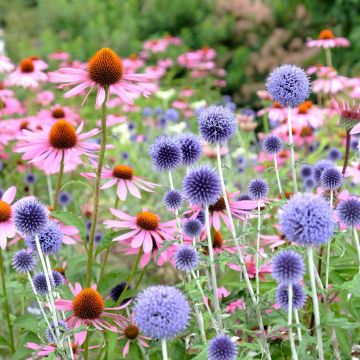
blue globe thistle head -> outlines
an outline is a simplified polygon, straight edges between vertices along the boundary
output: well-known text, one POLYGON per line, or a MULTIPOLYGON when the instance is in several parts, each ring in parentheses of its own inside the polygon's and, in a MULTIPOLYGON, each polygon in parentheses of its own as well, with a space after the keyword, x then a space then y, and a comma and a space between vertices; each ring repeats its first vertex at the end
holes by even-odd
POLYGON ((308 179, 306 178, 314 177, 314 168, 313 166, 308 164, 305 164, 301 166, 300 171, 300 175, 303 180, 308 179))
POLYGON ((319 147, 320 146, 320 142, 319 141, 315 141, 309 145, 309 152, 312 153, 316 151, 319 147))
POLYGON ((196 218, 198 220, 202 223, 203 227, 205 224, 205 212, 204 210, 200 210, 196 218))
POLYGON ((19 200, 15 203, 14 216, 14 221, 15 227, 17 232, 24 236, 32 236, 39 233, 47 226, 48 220, 48 211, 45 206, 34 197, 26 197, 19 200))
POLYGON ((269 193, 269 187, 266 181, 260 178, 255 179, 251 180, 248 186, 248 192, 251 197, 255 200, 266 198, 269 193))
MULTIPOLYGON (((295 310, 300 310, 305 305, 306 299, 306 295, 303 286, 299 284, 292 284, 293 295, 292 298, 292 308, 295 310)), ((288 298, 288 285, 280 284, 279 285, 276 290, 276 303, 284 310, 288 310, 289 299, 288 298)))
MULTIPOLYGON (((32 279, 36 293, 40 295, 46 295, 49 293, 49 289, 48 288, 45 274, 43 272, 39 272, 34 275, 32 279)), ((50 283, 52 287, 53 285, 53 284, 50 279, 50 283)))
POLYGON ((31 253, 25 249, 21 249, 23 250, 20 250, 14 254, 12 260, 12 264, 15 270, 19 273, 25 273, 34 271, 36 267, 37 263, 36 259, 33 253, 31 253))
POLYGON ((235 112, 237 107, 235 103, 233 102, 229 102, 225 104, 225 108, 229 109, 231 112, 235 112))
POLYGON ((238 351, 237 352, 237 347, 235 343, 231 339, 231 338, 225 335, 220 334, 215 337, 209 342, 208 347, 208 360, 236 360, 238 351))
POLYGON ((317 183, 318 182, 316 182, 314 177, 308 177, 310 178, 306 178, 303 180, 304 190, 307 191, 308 191, 316 187, 317 183))
POLYGON ((4 193, 4 190, 0 188, 0 200, 1 200, 4 193))
POLYGON ((176 139, 180 144, 182 152, 183 157, 182 160, 182 164, 186 166, 192 165, 193 164, 197 162, 201 156, 202 152, 202 149, 200 141, 198 137, 191 133, 186 133, 176 137, 176 139))
POLYGON ((60 192, 58 196, 58 202, 60 206, 67 206, 71 204, 72 200, 72 199, 71 195, 67 192, 63 191, 64 192, 60 192))
POLYGON ((244 193, 240 195, 239 195, 237 199, 239 201, 244 201, 253 200, 253 199, 248 193, 244 193))
POLYGON ((154 110, 150 107, 144 107, 143 110, 143 117, 148 117, 152 115, 153 111, 154 110))
POLYGON ((285 250, 280 252, 273 258, 272 263, 272 277, 278 282, 285 285, 292 284, 299 282, 303 277, 305 270, 304 262, 301 256, 296 252, 289 250, 285 250))
MULTIPOLYGON (((110 290, 110 298, 115 302, 117 302, 124 290, 126 286, 126 282, 121 282, 110 290)), ((120 304, 122 305, 126 303, 133 298, 125 298, 127 299, 123 299, 120 304)), ((131 286, 128 286, 128 289, 131 289, 131 286)))
POLYGON ((267 78, 266 86, 269 93, 273 100, 276 101, 285 107, 289 106, 293 109, 309 97, 310 83, 308 76, 302 69, 294 65, 285 64, 274 69, 267 78))
POLYGON ((334 163, 331 161, 327 159, 323 159, 318 161, 317 161, 314 166, 314 177, 316 182, 319 183, 320 181, 321 175, 324 170, 328 168, 332 168, 334 167, 334 163))
POLYGON ((161 136, 156 138, 154 142, 149 149, 149 153, 152 159, 153 165, 156 171, 169 171, 173 170, 182 164, 182 160, 183 156, 180 144, 173 138, 166 136, 161 136))
POLYGON ((335 148, 331 148, 328 152, 328 159, 334 162, 335 162, 341 159, 342 157, 342 153, 338 148, 334 147, 335 148))
POLYGON ((166 109, 165 115, 168 120, 174 122, 178 120, 179 118, 179 113, 176 109, 170 108, 167 111, 166 109))
POLYGON ((163 201, 166 207, 170 210, 175 211, 180 209, 183 203, 183 197, 180 191, 173 189, 169 189, 165 194, 163 198, 163 201))
POLYGON ((31 185, 35 183, 36 181, 36 177, 33 173, 30 173, 26 174, 26 175, 24 180, 27 185, 31 185))
POLYGON ((255 117, 256 116, 256 112, 253 109, 249 108, 242 108, 240 111, 241 114, 247 116, 251 117, 255 117))
POLYGON ((320 183, 323 189, 326 190, 332 190, 330 191, 336 190, 340 188, 343 182, 343 176, 341 172, 336 168, 334 167, 330 167, 332 168, 327 168, 322 171, 320 178, 320 183))
POLYGON ((128 160, 129 158, 129 153, 127 152, 122 152, 121 151, 120 158, 124 160, 128 160))
POLYGON ((191 238, 197 238, 201 235, 204 225, 201 221, 195 218, 196 219, 192 219, 186 220, 185 221, 183 225, 183 231, 185 235, 191 238))
POLYGON ((136 130, 136 124, 133 122, 128 122, 127 127, 130 132, 134 130, 135 128, 136 130))
POLYGON ((239 165, 243 165, 246 166, 247 162, 247 160, 245 156, 244 155, 240 155, 236 160, 236 161, 239 165))
POLYGON ((229 110, 221 106, 215 106, 213 105, 201 111, 198 117, 198 121, 199 131, 203 139, 208 143, 213 145, 226 143, 235 133, 237 129, 237 123, 234 114, 229 110))
POLYGON ((319 246, 322 244, 327 243, 334 233, 335 227, 332 210, 327 202, 321 197, 307 193, 305 194, 298 194, 294 196, 286 203, 280 216, 280 223, 283 233, 288 240, 303 246, 319 246))
POLYGON ((221 188, 221 183, 219 175, 209 166, 203 165, 191 170, 185 177, 183 181, 183 193, 186 198, 188 198, 191 204, 205 207, 206 206, 214 204, 220 198, 222 189, 221 188))
POLYGON ((359 146, 359 140, 358 138, 354 138, 354 136, 351 140, 350 144, 350 148, 353 150, 357 150, 359 146))
POLYGON ((272 155, 278 154, 282 149, 283 145, 281 139, 276 135, 269 135, 267 136, 266 136, 263 142, 263 149, 265 153, 272 155))
MULTIPOLYGON (((43 253, 47 255, 54 255, 61 249, 63 236, 61 232, 60 227, 55 221, 49 220, 47 223, 46 227, 42 229, 40 233, 37 235, 39 240, 40 246, 43 253)), ((32 236, 26 236, 24 237, 26 245, 33 251, 37 251, 35 236, 31 235, 32 236)))
POLYGON ((336 210, 339 218, 340 222, 344 224, 348 227, 357 227, 360 223, 360 200, 357 198, 353 197, 343 201, 339 203, 336 210))
POLYGON ((190 315, 190 307, 185 297, 181 291, 174 287, 161 285, 159 286, 151 286, 143 291, 137 296, 136 303, 134 310, 135 316, 135 321, 145 336, 146 336, 156 339, 172 339, 186 329, 189 323, 190 315))
POLYGON ((222 99, 224 103, 232 102, 232 97, 229 95, 224 95, 223 94, 222 99))
POLYGON ((65 282, 65 277, 59 272, 55 270, 53 270, 52 273, 52 275, 55 287, 58 287, 64 284, 65 282))
POLYGON ((181 245, 176 251, 174 256, 175 266, 177 269, 183 272, 189 272, 193 270, 198 266, 199 260, 199 256, 196 250, 193 246, 185 245, 181 245))
POLYGON ((166 115, 163 115, 159 117, 158 122, 158 126, 163 129, 166 128, 168 121, 168 119, 164 116, 166 115))
POLYGON ((65 337, 63 336, 68 333, 70 329, 66 322, 62 321, 63 320, 58 320, 58 324, 57 328, 53 322, 50 323, 50 327, 47 327, 46 331, 45 329, 45 335, 48 341, 52 344, 56 343, 56 339, 54 337, 56 333, 56 327, 61 337, 65 337))
POLYGON ((103 237, 103 236, 102 232, 98 230, 97 232, 96 230, 94 237, 94 241, 96 244, 100 243, 103 237))

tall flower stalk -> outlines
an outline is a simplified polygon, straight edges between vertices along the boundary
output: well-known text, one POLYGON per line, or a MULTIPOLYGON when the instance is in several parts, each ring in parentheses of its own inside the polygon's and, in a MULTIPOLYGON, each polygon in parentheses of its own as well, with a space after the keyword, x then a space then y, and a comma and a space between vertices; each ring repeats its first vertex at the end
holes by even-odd
POLYGON ((59 173, 58 176, 56 186, 53 200, 53 204, 54 210, 56 210, 58 206, 58 201, 61 184, 62 179, 64 170, 64 152, 62 149, 61 153, 62 153, 61 157, 59 173))
POLYGON ((298 360, 298 357, 295 344, 294 337, 292 329, 292 320, 293 290, 293 285, 289 283, 288 288, 288 328, 289 338, 292 356, 293 360, 298 360))
POLYGON ((292 111, 290 106, 288 106, 288 127, 289 143, 291 154, 291 165, 292 177, 294 194, 298 192, 297 180, 296 175, 295 158, 294 145, 293 141, 292 124, 292 111))

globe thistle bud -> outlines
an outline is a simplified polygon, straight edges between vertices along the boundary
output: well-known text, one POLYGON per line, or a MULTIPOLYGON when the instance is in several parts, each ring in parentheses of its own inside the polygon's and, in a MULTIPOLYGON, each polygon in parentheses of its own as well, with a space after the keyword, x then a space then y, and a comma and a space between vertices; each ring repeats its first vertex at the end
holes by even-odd
MULTIPOLYGON (((110 290, 110 298, 116 303, 122 294, 126 286, 126 282, 121 282, 110 290)), ((126 298, 121 301, 120 305, 122 305, 128 302, 132 298, 126 298)), ((128 286, 128 289, 131 289, 131 286, 128 286)))
POLYGON ((280 252, 273 258, 272 263, 272 277, 280 283, 285 285, 292 284, 299 282, 303 277, 305 270, 304 262, 301 256, 297 253, 289 250, 285 250, 280 252))
POLYGON ((235 343, 231 341, 231 338, 225 335, 220 334, 215 337, 209 342, 208 347, 208 360, 236 360, 237 356, 237 347, 235 343))
POLYGON ((272 155, 278 154, 281 150, 283 145, 281 140, 278 136, 274 135, 269 135, 265 137, 263 144, 263 149, 265 153, 272 155))
MULTIPOLYGON (((298 310, 302 308, 305 304, 306 300, 306 295, 303 288, 304 287, 299 284, 292 284, 293 293, 292 300, 292 307, 293 309, 298 310)), ((281 284, 277 287, 276 294, 276 303, 284 310, 288 310, 288 285, 281 284)))
POLYGON ((357 227, 360 223, 360 200, 356 198, 350 198, 341 202, 340 203, 337 208, 337 213, 339 217, 340 222, 344 224, 349 227, 357 227))
POLYGON ((59 331, 61 337, 62 336, 63 336, 70 330, 69 327, 66 322, 62 321, 63 320, 58 320, 58 325, 59 326, 55 327, 55 325, 52 321, 50 324, 51 327, 47 327, 45 331, 45 335, 50 344, 55 343, 56 343, 57 340, 53 337, 56 333, 56 329, 59 331))
POLYGON ((321 175, 324 170, 328 168, 332 168, 334 167, 334 163, 331 161, 326 159, 322 159, 322 160, 317 161, 314 166, 314 177, 316 182, 319 183, 320 181, 321 175))
POLYGON ((188 133, 177 136, 176 139, 180 144, 182 152, 183 157, 182 160, 182 164, 186 166, 192 165, 198 161, 202 153, 202 149, 201 144, 198 138, 198 137, 191 133, 188 133))
POLYGON ((266 181, 262 179, 258 178, 259 179, 254 179, 249 183, 248 188, 248 192, 251 197, 256 200, 262 199, 266 197, 268 197, 267 196, 269 192, 269 187, 266 181))
POLYGON ((166 192, 163 198, 163 201, 167 209, 175 211, 175 210, 179 210, 181 207, 183 202, 183 198, 181 193, 180 191, 171 189, 166 192))
POLYGON ((183 245, 178 248, 175 253, 174 257, 175 263, 175 267, 179 270, 184 272, 188 272, 193 270, 197 267, 199 260, 199 256, 195 248, 191 246, 185 245, 183 245))
POLYGON ((300 169, 300 175, 303 180, 314 176, 314 167, 310 165, 306 164, 304 164, 300 169))
POLYGON ((337 168, 333 167, 332 168, 328 168, 326 169, 321 173, 320 180, 321 185, 324 190, 336 190, 341 187, 341 186, 343 182, 343 176, 337 168))
POLYGON ((203 224, 197 219, 188 219, 190 220, 186 220, 183 225, 183 231, 185 235, 191 238, 196 238, 200 237, 201 233, 203 229, 203 224))
MULTIPOLYGON (((42 295, 46 295, 49 293, 49 289, 48 288, 45 274, 42 272, 41 272, 34 275, 32 280, 37 294, 42 295)), ((52 287, 53 285, 50 279, 50 283, 52 287)))
POLYGON ((36 259, 33 254, 24 249, 22 249, 14 254, 12 260, 12 264, 15 270, 20 273, 25 273, 34 271, 36 267, 36 259))

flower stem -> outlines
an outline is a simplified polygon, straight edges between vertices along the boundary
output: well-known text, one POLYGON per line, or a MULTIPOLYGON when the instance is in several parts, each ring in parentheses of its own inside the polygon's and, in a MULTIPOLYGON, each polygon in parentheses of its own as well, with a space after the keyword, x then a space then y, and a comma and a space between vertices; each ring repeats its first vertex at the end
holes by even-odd
POLYGON ((298 337, 298 341, 301 342, 302 340, 302 335, 300 326, 300 322, 299 317, 298 310, 294 309, 295 321, 296 321, 298 337))
MULTIPOLYGON (((325 286, 326 290, 328 288, 329 280, 330 260, 331 248, 331 239, 330 239, 327 245, 327 252, 326 261, 325 280, 325 286)), ((333 208, 333 190, 331 190, 330 193, 330 207, 333 208)))
POLYGON ((342 174, 345 175, 347 166, 348 164, 350 149, 350 141, 351 139, 350 130, 347 130, 346 135, 346 139, 345 152, 344 161, 343 165, 342 174))
POLYGON ((13 326, 11 322, 10 315, 10 309, 8 299, 6 286, 5 279, 5 272, 4 268, 2 250, 0 246, 0 269, 2 286, 2 290, 3 294, 2 295, 4 299, 3 304, 4 302, 4 308, 9 334, 9 342, 10 350, 12 354, 15 352, 14 337, 13 330, 13 326))
POLYGON ((332 63, 331 50, 330 48, 326 48, 325 51, 326 58, 326 62, 328 67, 332 67, 332 63))
POLYGON ((255 257, 256 267, 255 273, 256 277, 256 295, 259 299, 259 260, 260 244, 260 240, 261 222, 261 218, 260 201, 258 201, 257 204, 258 215, 257 228, 257 232, 256 251, 255 257))
MULTIPOLYGON (((182 235, 181 222, 179 217, 179 213, 177 209, 175 212, 176 217, 177 225, 178 230, 180 239, 180 243, 183 244, 183 239, 182 235)), ((169 182, 171 190, 174 190, 174 185, 173 180, 172 173, 170 170, 168 174, 169 176, 169 182)))
POLYGON ((161 340, 162 356, 163 360, 168 360, 168 355, 167 350, 166 339, 161 339, 161 340))
POLYGON ((266 111, 263 116, 263 129, 265 133, 268 133, 269 131, 268 113, 266 111))
POLYGON ((296 350, 293 334, 292 329, 292 313, 293 293, 293 288, 292 284, 289 284, 288 287, 288 333, 290 344, 291 349, 292 357, 293 360, 298 360, 298 356, 296 350))
POLYGON ((293 142, 292 125, 292 119, 291 108, 289 105, 288 110, 288 128, 289 138, 289 142, 291 153, 291 162, 292 176, 294 193, 297 193, 298 191, 296 175, 295 160, 294 146, 293 142))
POLYGON ((277 161, 277 157, 275 153, 274 155, 274 165, 277 181, 280 195, 283 199, 283 192, 280 179, 279 174, 278 166, 277 161))
POLYGON ((95 193, 94 200, 94 208, 91 220, 91 226, 89 235, 88 254, 87 266, 86 279, 86 288, 90 287, 91 279, 92 275, 93 259, 93 253, 95 232, 98 214, 99 208, 100 189, 101 173, 103 165, 105 152, 106 148, 106 113, 107 111, 106 102, 108 95, 108 89, 109 88, 105 87, 105 97, 104 101, 102 105, 101 126, 101 141, 100 150, 97 168, 96 175, 95 193))
POLYGON ((56 210, 58 206, 58 200, 61 184, 63 174, 64 170, 64 151, 62 150, 61 160, 60 163, 60 167, 56 185, 54 196, 53 203, 54 210, 56 210))
POLYGON ((360 245, 359 238, 356 227, 354 225, 353 230, 354 238, 357 250, 358 256, 359 270, 359 274, 360 272, 360 245))
POLYGON ((47 177, 47 182, 48 192, 50 204, 52 206, 54 206, 53 199, 53 194, 52 196, 53 191, 52 188, 52 184, 51 175, 48 174, 47 177))

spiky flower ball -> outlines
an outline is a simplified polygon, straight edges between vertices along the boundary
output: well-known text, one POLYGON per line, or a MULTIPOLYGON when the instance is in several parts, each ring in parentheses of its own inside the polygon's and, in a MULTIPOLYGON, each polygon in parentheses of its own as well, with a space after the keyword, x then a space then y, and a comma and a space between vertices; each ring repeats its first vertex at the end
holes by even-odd
POLYGON ((198 119, 199 131, 202 137, 207 143, 215 145, 225 143, 235 134, 237 127, 236 119, 233 113, 229 110, 221 106, 210 106, 200 112, 198 119))
POLYGON ((267 78, 266 86, 273 100, 276 101, 285 107, 289 106, 293 108, 297 106, 308 98, 310 85, 308 76, 302 69, 294 65, 285 64, 274 69, 267 78))
POLYGON ((204 224, 199 220, 197 219, 190 219, 185 221, 183 225, 183 231, 185 235, 191 238, 198 238, 201 234, 203 227, 204 224))
POLYGON ((72 200, 72 199, 71 195, 67 192, 63 191, 64 192, 60 192, 58 198, 58 202, 60 206, 67 206, 71 204, 72 200))
POLYGON ((266 198, 269 192, 269 187, 266 181, 260 178, 256 178, 258 179, 254 179, 249 183, 248 188, 248 192, 251 197, 256 200, 266 198))
POLYGON ((150 286, 138 295, 134 310, 136 323, 145 335, 155 339, 172 339, 186 329, 189 323, 190 315, 190 307, 185 297, 182 292, 174 287, 168 286, 150 286))
MULTIPOLYGON (((33 280, 34 287, 36 291, 37 294, 42 295, 46 295, 49 293, 49 289, 48 288, 45 274, 42 272, 41 272, 34 275, 32 280, 33 280)), ((53 285, 53 284, 50 279, 50 283, 52 287, 53 285)))
POLYGON ((360 200, 357 198, 349 198, 349 199, 342 201, 337 207, 337 212, 340 222, 344 224, 349 227, 357 227, 360 223, 360 200))
POLYGON ((342 154, 340 150, 337 148, 331 148, 328 153, 328 157, 331 161, 335 162, 341 159, 342 158, 342 154))
POLYGON ((280 216, 280 223, 282 231, 288 240, 304 246, 319 246, 324 243, 327 243, 333 235, 335 227, 332 210, 327 202, 322 198, 318 196, 310 194, 297 194, 288 201, 283 208, 283 212, 280 216))
POLYGON ((191 133, 186 133, 181 135, 180 135, 176 138, 177 140, 180 144, 182 152, 183 157, 182 160, 183 165, 188 166, 193 164, 197 162, 199 159, 202 153, 202 149, 201 144, 198 138, 198 137, 191 133))
MULTIPOLYGON (((305 304, 306 300, 306 294, 305 294, 303 286, 299 284, 292 284, 293 294, 292 301, 292 305, 293 309, 298 310, 302 308, 305 304)), ((288 285, 281 284, 277 287, 276 294, 276 302, 283 310, 287 310, 288 308, 288 285)))
POLYGON ((41 232, 46 226, 48 222, 48 212, 44 205, 37 200, 33 197, 27 197, 20 200, 15 203, 14 217, 14 221, 15 227, 18 232, 24 236, 32 236, 41 232))
POLYGON ((218 200, 221 195, 221 182, 219 177, 217 173, 209 166, 201 166, 190 171, 185 177, 183 181, 183 193, 189 200, 193 205, 204 206, 212 205, 218 200))
POLYGON ((80 319, 85 320, 93 320, 99 318, 104 310, 105 306, 104 300, 98 291, 92 288, 84 288, 77 294, 73 300, 72 306, 73 306, 74 315, 80 319))
POLYGON ((231 338, 225 335, 220 334, 215 337, 209 342, 208 347, 208 360, 236 360, 237 356, 237 347, 235 343, 231 341, 231 338))
POLYGON ((317 161, 314 166, 314 177, 316 182, 319 183, 320 181, 321 175, 324 170, 329 168, 333 168, 334 167, 334 163, 331 161, 327 159, 323 159, 318 161, 317 161))
POLYGON ((297 253, 293 251, 289 250, 285 250, 280 252, 273 258, 272 263, 272 275, 274 279, 280 283, 285 285, 292 284, 299 282, 303 277, 305 270, 304 262, 301 256, 297 253))
POLYGON ((184 272, 188 272, 193 270, 197 267, 199 260, 199 256, 196 250, 193 246, 185 245, 183 245, 178 248, 175 253, 174 257, 175 263, 175 267, 179 270, 184 272))
POLYGON ((52 275, 54 282, 55 287, 58 287, 65 283, 65 277, 59 272, 55 270, 53 272, 52 270, 52 275))
MULTIPOLYGON (((110 290, 110 298, 115 302, 117 302, 124 290, 126 286, 126 282, 121 282, 110 290)), ((123 300, 122 300, 120 304, 122 305, 128 302, 131 298, 127 298, 123 300)), ((129 289, 132 287, 130 286, 127 288, 129 289)))
POLYGON ((181 207, 183 202, 183 198, 181 193, 180 191, 171 189, 166 192, 163 198, 163 201, 167 209, 175 211, 175 210, 179 210, 181 207))
POLYGON ((45 331, 45 335, 50 344, 55 343, 56 343, 56 339, 53 337, 56 336, 56 329, 59 331, 60 336, 64 336, 69 330, 69 327, 65 321, 60 320, 58 321, 58 325, 56 328, 53 322, 50 323, 50 327, 47 327, 45 331))
POLYGON ((282 149, 283 145, 281 139, 276 135, 269 135, 267 136, 266 136, 263 142, 263 149, 265 153, 272 155, 278 154, 282 149))
POLYGON ((314 176, 314 167, 310 165, 306 164, 304 164, 300 169, 300 175, 303 180, 314 176))
POLYGON ((331 167, 331 168, 324 169, 320 177, 320 183, 323 189, 328 190, 335 190, 341 187, 341 186, 343 182, 343 176, 340 171, 336 168, 335 167, 331 167))
POLYGON ((36 259, 34 255, 28 251, 24 249, 22 249, 14 254, 12 260, 12 264, 15 270, 20 273, 25 273, 34 271, 36 267, 36 259))
POLYGON ((182 164, 183 157, 181 147, 178 141, 173 138, 166 136, 159 136, 154 142, 149 149, 149 153, 152 159, 153 165, 156 171, 169 171, 173 170, 182 164))

